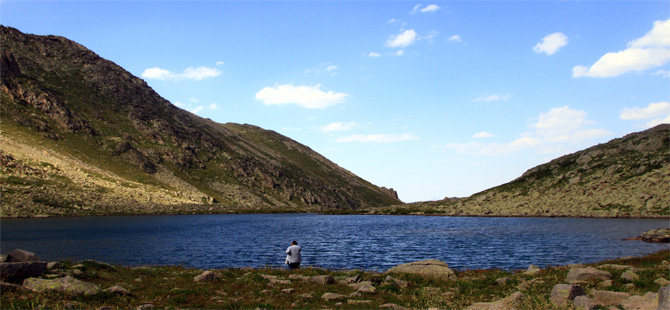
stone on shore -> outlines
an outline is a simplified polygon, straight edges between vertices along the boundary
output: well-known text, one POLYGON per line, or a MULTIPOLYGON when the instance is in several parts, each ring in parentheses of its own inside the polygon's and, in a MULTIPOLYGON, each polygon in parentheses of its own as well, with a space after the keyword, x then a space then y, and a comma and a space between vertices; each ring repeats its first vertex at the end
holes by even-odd
POLYGON ((330 284, 334 284, 335 282, 334 278, 332 276, 328 275, 325 275, 321 276, 314 276, 309 279, 309 281, 319 284, 324 285, 330 284))
POLYGON ((630 270, 627 270, 621 275, 621 279, 629 280, 630 281, 634 281, 639 279, 639 275, 638 275, 634 272, 630 270))
POLYGON ((343 299, 347 298, 349 297, 341 294, 326 292, 328 293, 324 293, 321 298, 325 300, 325 301, 329 301, 343 299))
POLYGON ((45 270, 47 266, 47 262, 31 261, 27 261, 25 262, 6 262, 0 263, 0 280, 15 283, 19 283, 25 279, 33 277, 40 277, 45 270))
POLYGON ((349 284, 349 286, 357 290, 357 292, 370 294, 374 294, 376 292, 376 288, 373 285, 371 281, 363 281, 361 282, 349 284))
POLYGON ((592 290, 592 294, 594 298, 599 304, 609 306, 613 306, 620 305, 626 298, 630 297, 630 294, 622 292, 618 292, 599 290, 592 290))
POLYGON ((31 252, 25 250, 19 249, 15 249, 7 255, 5 262, 24 262, 39 261, 39 260, 35 254, 31 252))
POLYGON ((100 292, 100 288, 97 285, 79 280, 68 276, 65 277, 51 280, 35 278, 29 278, 24 281, 23 286, 31 291, 40 292, 54 291, 67 294, 80 295, 92 295, 100 292))
POLYGON ((493 302, 485 302, 475 303, 464 309, 469 310, 512 310, 519 309, 523 302, 524 296, 521 292, 517 291, 509 296, 503 299, 493 302))
POLYGON ((627 298, 621 303, 622 309, 631 310, 656 310, 659 304, 659 294, 652 292, 647 292, 644 296, 634 295, 627 298))
POLYGON ((658 294, 659 295, 658 306, 657 310, 661 310, 670 309, 670 286, 664 286, 659 289, 658 294))
POLYGON ((391 277, 392 276, 387 276, 384 281, 385 283, 389 283, 394 284, 399 287, 404 288, 410 287, 409 286, 409 282, 391 277))
POLYGON ((387 273, 406 273, 443 278, 455 278, 456 276, 454 272, 450 269, 446 263, 435 259, 426 260, 414 262, 398 265, 387 270, 387 273))
POLYGON ((541 270, 538 266, 531 264, 524 273, 524 274, 529 275, 534 275, 540 272, 541 270))
POLYGON ((129 293, 130 292, 126 289, 120 286, 113 286, 109 288, 108 288, 102 291, 114 294, 123 295, 128 295, 129 293))
POLYGON ((595 309, 598 304, 595 300, 590 297, 586 295, 576 296, 573 302, 574 308, 577 310, 590 310, 595 309))
POLYGON ((566 284, 556 284, 553 288, 550 294, 550 301, 557 306, 563 308, 567 307, 574 298, 586 294, 581 286, 566 284))
POLYGON ((212 271, 206 271, 201 274, 195 277, 194 278, 194 282, 212 282, 216 280, 217 278, 217 274, 212 271))
POLYGON ((591 267, 585 268, 571 268, 568 273, 566 277, 565 281, 569 283, 578 283, 589 282, 595 280, 608 280, 612 279, 611 273, 591 267))

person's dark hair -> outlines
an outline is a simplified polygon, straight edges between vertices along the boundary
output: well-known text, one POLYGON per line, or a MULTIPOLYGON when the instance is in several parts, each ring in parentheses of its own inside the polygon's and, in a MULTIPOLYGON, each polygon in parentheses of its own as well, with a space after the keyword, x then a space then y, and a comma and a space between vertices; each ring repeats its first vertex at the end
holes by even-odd
POLYGON ((297 241, 292 241, 292 245, 297 245, 298 244, 297 241))

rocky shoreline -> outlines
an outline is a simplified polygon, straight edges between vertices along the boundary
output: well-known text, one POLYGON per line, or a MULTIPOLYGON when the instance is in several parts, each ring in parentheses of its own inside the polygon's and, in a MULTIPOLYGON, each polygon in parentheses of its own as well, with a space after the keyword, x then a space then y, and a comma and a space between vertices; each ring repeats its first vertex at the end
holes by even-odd
POLYGON ((542 268, 532 265, 526 270, 513 271, 493 270, 451 270, 446 263, 433 259, 399 265, 382 273, 357 270, 329 270, 308 267, 295 271, 274 268, 201 270, 175 266, 148 266, 136 267, 116 266, 91 260, 76 262, 43 262, 35 254, 22 250, 16 250, 0 257, 2 309, 44 308, 85 309, 99 309, 201 308, 206 309, 232 308, 365 309, 559 309, 646 309, 659 310, 670 309, 669 249, 642 257, 630 257, 596 263, 542 268))

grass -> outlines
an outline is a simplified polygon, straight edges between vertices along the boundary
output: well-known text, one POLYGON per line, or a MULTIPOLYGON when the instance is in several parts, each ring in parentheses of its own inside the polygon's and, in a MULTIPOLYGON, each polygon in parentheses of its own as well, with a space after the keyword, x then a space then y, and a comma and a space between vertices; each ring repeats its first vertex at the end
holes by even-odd
MULTIPOLYGON (((457 271, 457 279, 449 280, 406 274, 393 274, 392 276, 410 283, 410 287, 402 287, 384 280, 388 274, 357 270, 330 270, 308 267, 296 271, 274 268, 238 268, 213 270, 219 276, 215 282, 196 283, 192 280, 204 270, 175 266, 145 266, 141 267, 113 266, 92 261, 74 262, 61 262, 62 268, 51 272, 76 274, 79 279, 96 284, 103 289, 119 285, 129 290, 131 294, 125 295, 102 292, 89 296, 71 296, 52 292, 48 293, 2 291, 1 308, 6 309, 98 309, 102 307, 109 309, 129 309, 150 303, 160 309, 287 309, 291 308, 306 309, 334 308, 341 309, 377 309, 382 305, 390 303, 413 309, 437 308, 442 309, 462 309, 476 302, 497 301, 519 290, 525 295, 521 309, 556 309, 549 300, 550 291, 555 284, 563 283, 569 268, 560 266, 543 269, 539 274, 531 276, 519 271, 510 271, 494 269, 457 271), (376 293, 350 295, 357 290, 344 283, 322 285, 304 279, 320 275, 331 275, 337 282, 359 274, 362 281, 371 281, 376 287, 376 293), (327 292, 341 294, 347 297, 338 300, 326 301, 320 297, 327 292), (495 279, 510 278, 506 283, 500 284, 495 279)), ((659 285, 652 281, 662 277, 668 278, 668 268, 660 263, 670 257, 670 251, 664 250, 644 257, 611 260, 589 265, 614 264, 631 265, 642 270, 637 272, 641 279, 630 282, 619 278, 624 271, 608 269, 613 275, 613 286, 607 289, 641 295, 645 293, 658 291, 659 285), (627 283, 634 283, 634 287, 627 287, 627 283)), ((597 282, 582 284, 587 292, 597 287, 597 282)))

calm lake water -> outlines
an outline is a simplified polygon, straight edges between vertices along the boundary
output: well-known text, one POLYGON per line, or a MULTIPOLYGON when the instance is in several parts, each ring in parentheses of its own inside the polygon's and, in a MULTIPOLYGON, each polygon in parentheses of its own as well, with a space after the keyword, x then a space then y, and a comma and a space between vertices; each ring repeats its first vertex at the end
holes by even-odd
POLYGON ((36 253, 43 260, 54 261, 66 259, 75 260, 93 259, 114 264, 131 265, 179 265, 201 268, 284 266, 285 250, 294 239, 303 247, 303 265, 340 269, 353 268, 382 271, 401 263, 432 258, 444 261, 456 269, 494 268, 511 269, 525 269, 531 263, 539 266, 562 265, 581 262, 585 263, 626 256, 638 256, 669 248, 668 244, 648 243, 640 241, 620 241, 624 238, 636 236, 648 230, 670 226, 668 220, 626 219, 523 218, 485 218, 293 214, 256 214, 252 215, 204 215, 97 217, 32 219, 4 219, 0 222, 1 236, 1 252, 5 254, 16 248, 22 248, 36 253))

